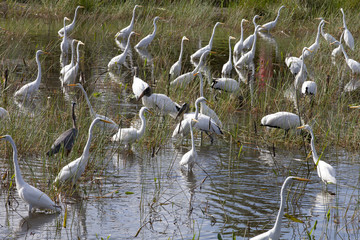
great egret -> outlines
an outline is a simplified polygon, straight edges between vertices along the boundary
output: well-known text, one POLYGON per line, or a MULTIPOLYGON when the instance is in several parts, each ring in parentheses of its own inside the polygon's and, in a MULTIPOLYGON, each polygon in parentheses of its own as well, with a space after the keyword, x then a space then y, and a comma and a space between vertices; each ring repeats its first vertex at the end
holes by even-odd
MULTIPOLYGON (((243 49, 250 49, 252 47, 254 39, 254 34, 253 34, 249 36, 244 40, 243 45, 243 49)), ((253 20, 254 28, 255 30, 258 25, 256 23, 256 19, 261 17, 259 15, 255 15, 253 18, 253 20)))
POLYGON ((277 215, 275 224, 273 228, 268 231, 250 239, 253 240, 265 240, 270 239, 275 240, 280 238, 281 230, 282 219, 284 214, 285 202, 286 204, 285 199, 287 194, 286 190, 287 188, 293 180, 304 181, 310 181, 309 179, 294 177, 295 176, 291 176, 287 177, 282 186, 280 196, 280 207, 277 215))
MULTIPOLYGON (((322 24, 321 27, 321 34, 323 37, 329 44, 337 44, 335 43, 336 41, 336 40, 331 34, 327 33, 325 33, 323 29, 325 24, 322 24)), ((320 17, 321 18, 316 18, 320 20, 324 20, 324 19, 320 17)), ((324 21, 324 23, 329 23, 325 21, 324 21)), ((336 46, 338 45, 334 45, 336 46)))
MULTIPOLYGON (((210 108, 206 103, 206 101, 201 101, 200 104, 200 113, 210 117, 213 121, 214 120, 217 125, 221 128, 222 128, 222 123, 219 118, 218 116, 213 109, 210 108)), ((201 72, 197 72, 199 73, 197 74, 200 80, 200 97, 204 97, 203 88, 203 78, 201 72)))
POLYGON ((128 51, 130 48, 130 44, 131 36, 138 33, 133 32, 132 31, 127 39, 127 44, 124 51, 119 55, 116 56, 112 58, 108 64, 108 68, 109 70, 117 68, 120 69, 121 65, 123 65, 125 62, 128 52, 128 51))
POLYGON ((204 101, 208 101, 203 97, 199 97, 195 102, 195 109, 196 109, 194 113, 190 113, 184 114, 184 119, 178 124, 173 132, 172 138, 173 137, 175 137, 180 134, 180 135, 185 136, 190 132, 190 129, 191 119, 195 118, 198 122, 195 123, 194 127, 198 129, 207 133, 212 132, 216 133, 217 134, 223 134, 223 133, 220 127, 216 124, 214 120, 210 118, 210 117, 203 114, 199 114, 199 106, 200 102, 204 101))
POLYGON ((344 55, 346 62, 348 66, 351 70, 352 72, 352 74, 356 74, 360 73, 360 63, 355 60, 349 58, 347 54, 344 49, 342 44, 340 44, 341 49, 344 55))
POLYGON ((336 180, 335 175, 336 175, 335 170, 331 165, 321 160, 320 161, 316 151, 314 143, 315 142, 315 138, 312 129, 309 125, 304 125, 297 128, 305 130, 310 133, 311 137, 311 147, 313 159, 314 162, 317 167, 317 172, 319 177, 326 185, 330 183, 335 184, 336 184, 336 180))
POLYGON ((229 36, 229 58, 227 62, 223 65, 222 70, 222 77, 226 77, 231 76, 231 72, 233 67, 232 63, 232 59, 231 52, 232 54, 231 41, 233 39, 235 39, 235 37, 229 36))
POLYGON ((244 65, 248 65, 253 61, 255 54, 256 48, 257 32, 260 27, 261 26, 256 26, 253 36, 254 36, 252 47, 250 51, 245 54, 235 63, 235 67, 239 68, 244 65))
POLYGON ((36 80, 25 85, 15 92, 14 96, 17 97, 22 97, 24 98, 31 97, 36 93, 39 88, 41 80, 41 66, 39 58, 40 53, 41 54, 50 54, 41 50, 38 50, 36 53, 36 60, 38 67, 38 72, 36 80))
POLYGON ((46 152, 47 156, 51 156, 59 152, 61 147, 62 146, 63 146, 66 157, 71 151, 77 135, 78 131, 76 123, 75 108, 76 103, 74 101, 72 104, 72 118, 73 124, 72 128, 69 129, 62 133, 55 141, 52 145, 50 151, 46 152))
POLYGON ((0 119, 6 119, 10 120, 10 116, 8 111, 5 109, 1 107, 0 108, 0 119))
POLYGON ((129 36, 132 31, 134 25, 135 17, 135 12, 136 8, 141 7, 143 7, 140 5, 135 5, 133 9, 133 12, 131 21, 130 25, 124 28, 117 33, 116 32, 115 38, 128 39, 129 36))
POLYGON ((65 84, 74 83, 78 74, 79 65, 80 59, 79 49, 80 45, 86 45, 83 42, 79 41, 78 40, 77 49, 77 59, 76 64, 65 73, 62 83, 63 85, 65 84))
POLYGON ((176 88, 179 87, 184 87, 188 85, 195 77, 195 75, 201 68, 205 63, 205 60, 207 56, 210 52, 210 50, 205 50, 201 56, 199 63, 193 71, 183 74, 177 77, 177 78, 170 82, 170 86, 172 86, 176 88))
MULTIPOLYGON (((288 67, 292 74, 296 76, 299 72, 300 71, 303 60, 303 56, 301 55, 299 58, 294 56, 288 56, 285 58, 285 62, 287 66, 288 67)), ((303 65, 304 69, 303 69, 307 75, 307 69, 305 64, 303 65)))
POLYGON ((301 89, 302 94, 307 95, 316 95, 317 91, 317 84, 313 81, 305 81, 302 85, 302 91, 301 89))
POLYGON ((60 72, 60 74, 63 78, 65 76, 66 72, 70 70, 75 64, 74 65, 75 51, 75 42, 79 41, 75 39, 73 39, 71 45, 72 56, 71 57, 71 62, 67 65, 63 67, 62 68, 60 72))
POLYGON ((350 31, 348 30, 345 19, 345 15, 343 9, 344 8, 340 8, 341 13, 342 11, 343 19, 344 36, 344 40, 347 46, 352 50, 354 50, 354 39, 350 31))
POLYGON ((320 40, 321 26, 326 22, 325 20, 321 20, 318 26, 318 28, 315 42, 309 47, 307 48, 311 50, 311 51, 306 52, 302 54, 302 60, 309 57, 313 57, 315 53, 316 53, 320 46, 320 40))
MULTIPOLYGON (((192 169, 197 159, 197 154, 195 146, 194 136, 192 127, 192 123, 190 123, 190 129, 192 146, 191 150, 184 154, 182 157, 181 161, 179 162, 180 166, 185 167, 186 167, 188 172, 192 172, 192 169)), ((195 119, 191 119, 191 121, 197 122, 197 120, 195 119)))
MULTIPOLYGON (((68 54, 69 40, 67 36, 67 34, 65 30, 63 37, 62 36, 62 41, 60 45, 61 51, 63 53, 66 55, 68 54)), ((71 19, 64 17, 64 28, 66 25, 66 21, 71 19)))
POLYGON ((161 18, 157 16, 158 17, 155 17, 153 21, 154 29, 152 33, 148 35, 137 43, 135 46, 135 48, 145 48, 143 49, 147 48, 150 43, 151 43, 155 36, 157 28, 156 21, 161 18))
POLYGON ((271 114, 264 116, 261 120, 261 126, 264 126, 274 128, 279 128, 284 129, 286 133, 291 129, 294 129, 300 126, 301 124, 299 116, 293 113, 287 112, 278 112, 276 113, 271 114))
POLYGON ((66 31, 68 34, 72 31, 75 26, 76 16, 77 18, 77 13, 80 8, 84 8, 84 6, 77 6, 77 9, 76 7, 74 18, 71 24, 70 24, 65 27, 61 28, 58 32, 59 36, 61 36, 61 38, 64 34, 64 29, 66 29, 66 31))
POLYGON ((181 43, 181 47, 179 56, 178 61, 175 62, 171 67, 169 73, 169 79, 174 79, 180 75, 181 73, 181 67, 183 52, 183 47, 184 41, 188 41, 189 39, 185 36, 183 36, 181 43))
POLYGON ((80 83, 75 83, 77 84, 69 84, 68 86, 72 87, 76 87, 80 88, 83 93, 89 108, 90 114, 93 120, 94 120, 97 118, 105 119, 107 124, 103 124, 105 127, 111 131, 118 131, 119 127, 114 121, 107 117, 96 113, 93 109, 86 92, 83 87, 80 83))
POLYGON ((234 79, 230 78, 218 78, 213 80, 211 84, 211 87, 215 89, 224 91, 229 92, 235 92, 239 90, 240 89, 240 85, 238 81, 234 79))
POLYGON ((5 140, 9 142, 12 146, 13 150, 13 157, 15 173, 15 177, 16 187, 20 198, 28 204, 28 208, 29 214, 33 208, 40 209, 47 209, 59 212, 61 211, 61 207, 56 205, 50 198, 50 197, 43 192, 25 182, 21 174, 18 162, 17 149, 15 143, 10 135, 3 135, 5 136, 0 136, 0 140, 5 140))
POLYGON ((89 153, 92 137, 92 131, 96 123, 97 123, 101 121, 109 124, 113 124, 112 123, 106 120, 99 117, 96 117, 92 122, 89 128, 87 142, 84 148, 83 153, 80 157, 73 161, 68 164, 62 168, 57 176, 54 181, 54 184, 63 183, 67 181, 71 181, 72 185, 76 185, 75 184, 85 170, 86 167, 89 159, 89 153))
POLYGON ((130 144, 141 138, 144 134, 146 129, 146 119, 144 115, 145 111, 149 111, 150 110, 146 107, 142 107, 139 112, 139 116, 141 120, 141 125, 140 129, 132 128, 134 127, 128 128, 120 128, 116 134, 112 136, 111 140, 115 142, 115 141, 125 145, 128 144, 130 147, 130 144))
POLYGON ((234 49, 233 56, 234 54, 234 63, 238 60, 238 56, 241 55, 242 51, 244 46, 243 45, 244 40, 243 37, 243 23, 245 22, 249 22, 248 20, 244 19, 242 19, 241 24, 241 35, 239 41, 235 44, 234 49))
MULTIPOLYGON (((294 85, 296 89, 300 87, 303 84, 307 77, 307 73, 305 71, 305 62, 304 64, 305 59, 303 58, 301 62, 301 66, 300 71, 296 74, 294 82, 294 85)), ((309 48, 305 47, 304 47, 302 51, 302 56, 304 56, 304 55, 307 51, 312 52, 309 48)))
POLYGON ((331 57, 335 57, 342 53, 341 46, 340 46, 342 43, 342 41, 344 33, 343 31, 340 38, 340 41, 336 41, 338 45, 338 47, 337 47, 333 50, 331 55, 333 56, 331 57))
POLYGON ((278 11, 277 18, 276 16, 275 20, 272 21, 262 25, 261 26, 259 30, 260 31, 268 31, 268 32, 276 26, 278 19, 279 18, 281 9, 285 8, 284 4, 283 6, 280 7, 278 11))
POLYGON ((207 51, 211 51, 214 37, 215 33, 215 31, 218 25, 222 25, 225 23, 217 22, 214 27, 212 33, 211 37, 209 41, 208 45, 205 46, 199 49, 194 53, 191 55, 191 59, 193 59, 200 58, 203 54, 203 53, 207 51))

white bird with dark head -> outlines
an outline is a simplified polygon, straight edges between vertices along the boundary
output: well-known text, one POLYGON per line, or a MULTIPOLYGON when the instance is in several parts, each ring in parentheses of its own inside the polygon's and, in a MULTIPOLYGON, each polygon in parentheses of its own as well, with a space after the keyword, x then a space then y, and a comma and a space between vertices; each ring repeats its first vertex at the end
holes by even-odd
POLYGON ((71 31, 72 31, 75 26, 76 19, 77 17, 77 13, 79 9, 84 8, 84 6, 77 6, 77 9, 76 7, 74 18, 71 24, 70 24, 65 27, 61 28, 58 32, 59 36, 61 37, 65 34, 64 30, 65 28, 68 35, 71 31))
POLYGON ((302 129, 310 133, 311 137, 311 147, 312 155, 314 163, 317 167, 317 172, 319 177, 326 185, 331 183, 332 184, 336 184, 336 177, 335 169, 329 164, 319 159, 319 158, 316 151, 314 141, 315 143, 315 138, 312 129, 309 125, 304 125, 297 128, 302 129))
POLYGON ((129 36, 132 31, 134 25, 135 17, 135 12, 136 8, 141 7, 143 6, 139 5, 135 5, 133 9, 132 19, 131 20, 130 25, 124 28, 117 33, 116 32, 115 38, 120 38, 124 40, 124 39, 127 40, 129 36))
POLYGON ((52 210, 57 212, 61 212, 61 207, 56 205, 50 198, 50 197, 43 192, 25 182, 22 176, 18 162, 17 148, 11 136, 9 135, 3 135, 5 136, 0 136, 0 140, 4 140, 9 142, 13 149, 13 156, 15 175, 16 188, 21 199, 28 204, 28 209, 29 213, 34 209, 45 209, 52 210))
POLYGON ((294 129, 300 126, 301 124, 299 116, 296 114, 288 112, 276 112, 278 113, 271 114, 264 116, 261 120, 261 126, 264 126, 274 128, 280 128, 285 130, 286 132, 291 129, 294 129))
POLYGON ((281 234, 281 230, 282 220, 286 203, 286 197, 287 193, 286 191, 287 187, 291 184, 293 180, 304 181, 310 181, 309 179, 294 177, 295 176, 290 176, 288 177, 287 177, 282 186, 280 196, 280 206, 276 219, 276 221, 273 228, 266 232, 252 238, 249 239, 252 240, 269 240, 267 239, 275 240, 279 239, 281 234))
POLYGON ((222 77, 231 77, 231 72, 233 67, 232 63, 232 59, 231 52, 232 54, 231 41, 233 39, 235 39, 235 37, 229 36, 229 58, 227 62, 223 65, 222 70, 222 77))
POLYGON ((212 33, 211 37, 208 44, 205 46, 199 49, 194 53, 191 55, 191 59, 193 59, 200 58, 203 54, 203 53, 207 51, 211 51, 214 38, 216 28, 218 27, 216 26, 222 25, 225 23, 217 22, 214 27, 212 33))
POLYGON ((188 41, 189 39, 185 36, 183 36, 181 43, 181 47, 179 56, 178 61, 175 62, 171 67, 169 73, 169 79, 174 79, 180 75, 181 73, 182 58, 183 54, 183 49, 184 41, 188 41))
POLYGON ((278 21, 280 15, 280 11, 284 8, 287 7, 283 5, 279 8, 278 12, 277 17, 272 21, 262 25, 261 26, 259 30, 260 31, 268 31, 268 32, 275 27, 278 21))
POLYGON ((302 85, 302 91, 301 89, 302 94, 307 95, 316 95, 317 91, 317 86, 316 82, 312 81, 305 81, 302 85))
POLYGON ((153 40, 155 36, 157 28, 156 21, 161 18, 157 16, 158 17, 155 17, 153 21, 154 29, 152 33, 148 35, 137 43, 135 46, 135 48, 142 48, 144 49, 148 47, 148 46, 153 40))
POLYGON ((342 11, 343 19, 344 36, 344 40, 347 46, 352 50, 354 50, 354 39, 350 31, 348 30, 345 19, 345 14, 343 10, 343 8, 340 8, 341 13, 342 11))
POLYGON ((36 53, 36 60, 38 67, 38 72, 36 80, 25 85, 15 92, 14 96, 17 97, 21 97, 25 98, 32 97, 38 91, 41 81, 42 72, 41 69, 41 64, 39 59, 39 55, 44 54, 50 54, 41 50, 38 50, 36 53))
POLYGON ((146 128, 146 119, 144 115, 146 111, 149 112, 149 109, 146 107, 142 107, 139 112, 139 116, 141 120, 141 125, 140 129, 132 128, 120 128, 116 134, 112 136, 112 141, 115 142, 119 142, 124 145, 128 144, 129 145, 139 139, 144 135, 146 128))

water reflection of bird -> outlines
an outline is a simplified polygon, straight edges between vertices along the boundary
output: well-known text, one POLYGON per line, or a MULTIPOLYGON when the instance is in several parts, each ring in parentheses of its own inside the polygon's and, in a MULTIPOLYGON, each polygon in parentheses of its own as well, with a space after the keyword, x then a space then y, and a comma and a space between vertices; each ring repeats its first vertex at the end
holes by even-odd
POLYGON ((54 184, 63 183, 67 181, 71 181, 72 185, 75 185, 76 182, 80 177, 85 170, 86 167, 88 162, 90 153, 89 153, 92 137, 92 131, 96 123, 100 122, 101 121, 110 124, 112 123, 108 121, 99 117, 96 117, 92 122, 89 128, 88 134, 88 138, 86 144, 84 148, 83 153, 80 157, 73 161, 68 164, 62 168, 57 176, 54 181, 54 184))
POLYGON ((116 56, 112 58, 108 64, 108 68, 109 70, 114 69, 120 69, 122 65, 124 65, 129 68, 126 63, 126 59, 128 52, 130 48, 130 44, 131 36, 137 33, 133 32, 131 32, 127 40, 127 43, 125 49, 121 54, 116 56))
POLYGON ((120 38, 124 40, 127 40, 129 36, 132 31, 134 25, 135 17, 135 12, 136 8, 141 7, 143 7, 140 5, 135 5, 133 9, 132 19, 131 20, 130 25, 124 28, 117 33, 116 32, 115 38, 117 38, 115 39, 120 38))
POLYGON ((61 221, 59 218, 62 216, 59 214, 48 214, 34 213, 30 213, 29 215, 23 218, 19 221, 19 229, 17 229, 15 234, 15 238, 25 237, 26 235, 27 234, 35 232, 46 231, 47 228, 56 224, 55 221, 57 220, 61 221))
POLYGON ((156 21, 161 18, 157 16, 158 17, 155 17, 153 21, 154 29, 152 33, 148 35, 137 43, 135 46, 135 48, 147 48, 148 46, 153 40, 155 36, 157 28, 156 21))
POLYGON ((287 188, 293 180, 304 181, 310 181, 309 179, 294 177, 295 176, 290 176, 288 177, 287 177, 282 186, 280 196, 281 200, 280 201, 280 207, 277 216, 275 224, 273 228, 266 232, 252 238, 250 238, 251 240, 270 239, 279 239, 281 234, 281 230, 282 218, 284 214, 285 204, 285 198, 287 193, 286 190, 287 188))
POLYGON ((73 29, 75 26, 76 19, 77 17, 77 13, 80 8, 84 8, 84 6, 77 6, 72 23, 68 25, 65 27, 61 28, 58 32, 59 36, 61 36, 61 37, 65 34, 64 29, 65 29, 67 33, 70 33, 73 29))
POLYGON ((234 39, 235 39, 235 37, 229 36, 229 58, 227 62, 223 65, 222 70, 222 77, 226 77, 231 76, 231 72, 233 67, 232 62, 232 58, 231 54, 232 50, 231 45, 231 40, 234 39))
POLYGON ((207 51, 211 51, 214 38, 216 28, 218 28, 216 27, 225 23, 217 22, 214 27, 212 33, 211 37, 209 41, 208 45, 205 46, 199 49, 194 53, 191 55, 191 59, 193 59, 200 58, 203 54, 203 53, 207 51))
POLYGON ((194 136, 192 126, 192 121, 197 122, 198 122, 197 120, 193 119, 192 118, 189 127, 190 125, 191 140, 192 146, 191 150, 184 154, 179 164, 183 167, 186 167, 188 172, 192 172, 192 169, 195 163, 196 163, 197 155, 196 149, 195 146, 194 136))
POLYGON ((242 52, 244 46, 243 45, 244 40, 243 37, 243 23, 245 22, 249 22, 248 20, 244 19, 242 19, 241 24, 241 33, 239 41, 235 44, 233 53, 234 61, 233 59, 234 63, 238 60, 238 59, 242 52))
POLYGON ((63 146, 65 153, 66 157, 71 151, 77 135, 78 131, 76 123, 75 108, 76 103, 74 101, 72 104, 72 115, 73 127, 67 130, 60 135, 55 141, 52 145, 50 151, 47 152, 47 156, 51 156, 59 152, 61 147, 62 146, 63 146))
POLYGON ((141 125, 140 129, 132 128, 120 128, 116 134, 112 136, 112 141, 115 142, 119 142, 124 145, 128 144, 129 146, 134 142, 139 139, 144 135, 146 128, 146 119, 144 115, 146 110, 148 113, 149 111, 150 110, 146 107, 142 107, 139 112, 139 116, 141 120, 141 125))
POLYGON ((179 56, 178 61, 175 62, 171 67, 169 73, 169 79, 174 79, 180 75, 181 73, 182 58, 183 54, 183 49, 184 41, 188 41, 189 39, 185 36, 183 36, 181 43, 181 47, 179 56))
POLYGON ((36 93, 39 88, 41 80, 42 73, 41 68, 41 64, 39 59, 39 55, 44 54, 48 54, 48 53, 41 50, 38 50, 36 53, 36 60, 38 67, 38 72, 36 80, 33 81, 25 85, 15 92, 14 96, 17 97, 21 97, 26 98, 31 97, 36 93))
POLYGON ((106 124, 101 125, 104 126, 111 131, 117 131, 119 128, 118 124, 117 124, 111 119, 107 117, 96 113, 93 109, 89 99, 85 90, 81 84, 79 83, 75 84, 69 84, 68 86, 72 87, 76 87, 80 88, 83 93, 89 108, 90 114, 94 121, 96 118, 100 118, 106 120, 105 122, 106 124))
POLYGON ((284 5, 280 7, 278 11, 277 17, 272 21, 262 25, 261 26, 259 30, 260 31, 268 31, 268 32, 273 29, 276 25, 280 15, 280 11, 284 8, 286 7, 284 5))
POLYGON ((62 83, 63 85, 65 84, 74 83, 78 74, 80 58, 79 49, 80 45, 86 45, 83 42, 79 41, 78 40, 77 49, 77 59, 76 64, 65 73, 62 83))
POLYGON ((17 149, 15 143, 10 135, 5 135, 0 137, 0 140, 5 140, 9 142, 12 146, 13 150, 13 159, 14 163, 15 175, 16 187, 20 198, 28 204, 28 211, 31 212, 33 208, 36 209, 45 209, 52 210, 57 212, 61 211, 61 207, 56 205, 50 198, 50 197, 43 192, 25 182, 22 176, 19 166, 18 162, 17 149))
POLYGON ((317 172, 319 177, 326 185, 330 183, 335 184, 336 184, 336 180, 335 175, 336 175, 335 170, 331 165, 319 159, 314 145, 315 139, 312 129, 309 125, 304 125, 297 128, 302 129, 303 129, 310 133, 311 137, 311 148, 313 159, 314 162, 317 167, 317 172))
POLYGON ((343 8, 340 8, 341 13, 342 11, 343 19, 344 36, 344 40, 347 46, 352 50, 354 50, 354 39, 350 31, 348 30, 345 19, 345 14, 343 10, 343 8))

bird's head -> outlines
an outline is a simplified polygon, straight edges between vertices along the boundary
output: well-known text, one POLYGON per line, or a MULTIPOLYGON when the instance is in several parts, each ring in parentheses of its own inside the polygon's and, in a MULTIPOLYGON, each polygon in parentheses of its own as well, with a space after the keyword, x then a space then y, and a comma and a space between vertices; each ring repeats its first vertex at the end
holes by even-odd
POLYGON ((185 36, 183 36, 182 39, 184 41, 189 41, 189 39, 185 36))
POLYGON ((241 23, 248 22, 250 22, 246 19, 242 19, 241 23))
POLYGON ((235 37, 231 36, 229 36, 229 40, 232 40, 237 39, 235 37))
POLYGON ((307 125, 304 125, 296 128, 299 129, 305 130, 309 132, 313 130, 312 129, 309 125, 305 124, 307 125))
POLYGON ((83 86, 79 83, 75 83, 77 84, 68 84, 69 87, 81 87, 83 86))
POLYGON ((358 109, 360 108, 360 105, 353 105, 349 106, 349 108, 358 109))
POLYGON ((64 17, 64 23, 66 21, 70 21, 70 19, 66 17, 64 17))
POLYGON ((0 136, 0 140, 7 140, 11 138, 11 136, 9 135, 2 135, 4 136, 0 136))

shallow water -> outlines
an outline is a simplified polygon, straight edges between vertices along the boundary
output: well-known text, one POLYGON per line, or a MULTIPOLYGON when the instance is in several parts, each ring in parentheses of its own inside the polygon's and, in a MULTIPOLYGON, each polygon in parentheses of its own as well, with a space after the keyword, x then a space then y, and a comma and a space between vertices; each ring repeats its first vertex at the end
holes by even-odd
MULTIPOLYGON (((341 149, 327 148, 321 159, 329 163, 336 169, 338 185, 328 188, 337 195, 328 194, 313 168, 312 160, 305 162, 306 154, 300 146, 289 149, 285 146, 276 147, 276 154, 266 147, 257 145, 256 139, 251 143, 243 143, 240 154, 240 145, 217 136, 213 145, 205 135, 196 134, 196 142, 199 164, 190 175, 180 170, 178 162, 191 146, 189 141, 177 142, 168 138, 154 158, 139 144, 133 145, 133 154, 126 152, 122 146, 119 150, 116 144, 107 143, 105 153, 92 156, 91 163, 104 171, 93 179, 83 177, 77 195, 63 201, 67 209, 67 225, 62 227, 65 213, 49 215, 38 213, 29 216, 26 205, 14 191, 9 192, 6 187, 1 186, 0 207, 0 237, 12 239, 92 239, 96 238, 127 239, 136 237, 143 239, 189 239, 193 238, 216 239, 219 232, 229 240, 233 234, 239 239, 251 237, 270 229, 274 223, 279 206, 281 186, 287 175, 306 176, 313 180, 306 185, 294 183, 288 195, 286 212, 304 222, 299 223, 283 218, 281 239, 294 239, 305 238, 317 221, 317 227, 311 233, 316 239, 359 238, 358 192, 359 176, 358 155, 341 149), (10 205, 6 204, 9 195, 10 205)), ((91 99, 94 108, 118 120, 120 115, 125 115, 138 125, 138 111, 142 105, 128 97, 131 92, 130 86, 125 91, 124 84, 131 84, 132 72, 105 73, 108 61, 120 52, 110 37, 97 49, 84 48, 81 52, 85 60, 82 67, 86 82, 91 83, 87 90, 90 96, 91 92, 101 93, 99 97, 91 99)), ((62 108, 66 108, 71 100, 77 99, 82 107, 86 107, 78 94, 62 89, 59 79, 59 40, 57 36, 57 26, 51 25, 46 32, 31 32, 31 42, 17 50, 8 61, 19 65, 16 72, 18 79, 25 70, 20 53, 25 53, 28 60, 33 65, 36 45, 45 46, 50 42, 54 45, 51 56, 41 57, 44 73, 37 103, 30 106, 17 106, 23 114, 38 115, 48 96, 62 108)), ((281 81, 278 72, 284 70, 280 51, 287 47, 278 45, 277 40, 282 43, 280 34, 269 42, 259 38, 255 67, 259 68, 259 63, 267 63, 256 77, 257 91, 267 91, 266 82, 271 81, 271 86, 277 86, 277 81, 281 81)), ((143 58, 132 48, 132 61, 128 64, 140 67, 140 78, 154 84, 164 71, 157 64, 158 57, 154 57, 158 50, 156 46, 151 48, 145 64, 143 58)), ((218 53, 211 56, 209 66, 212 75, 220 77, 221 67, 227 60, 228 33, 218 27, 213 49, 218 53)), ((41 173, 54 162, 44 162, 42 157, 20 157, 20 167, 26 179, 47 178, 41 173)), ((257 119, 249 113, 240 112, 223 123, 231 126, 244 125, 257 119)), ((189 54, 199 46, 195 35, 194 40, 186 43, 184 59, 185 69, 189 70, 193 68, 189 61, 189 54)), ((10 169, 12 157, 0 156, 0 174, 10 169)), ((206 45, 212 29, 202 32, 202 45, 206 45)), ((172 55, 171 62, 175 62, 178 56, 172 55)), ((37 186, 46 192, 48 186, 37 186)), ((162 121, 163 117, 153 117, 154 120, 162 121)), ((180 40, 173 43, 179 47, 180 40)), ((92 43, 90 37, 86 43, 92 43)), ((252 97, 249 104, 254 104, 252 97)))

